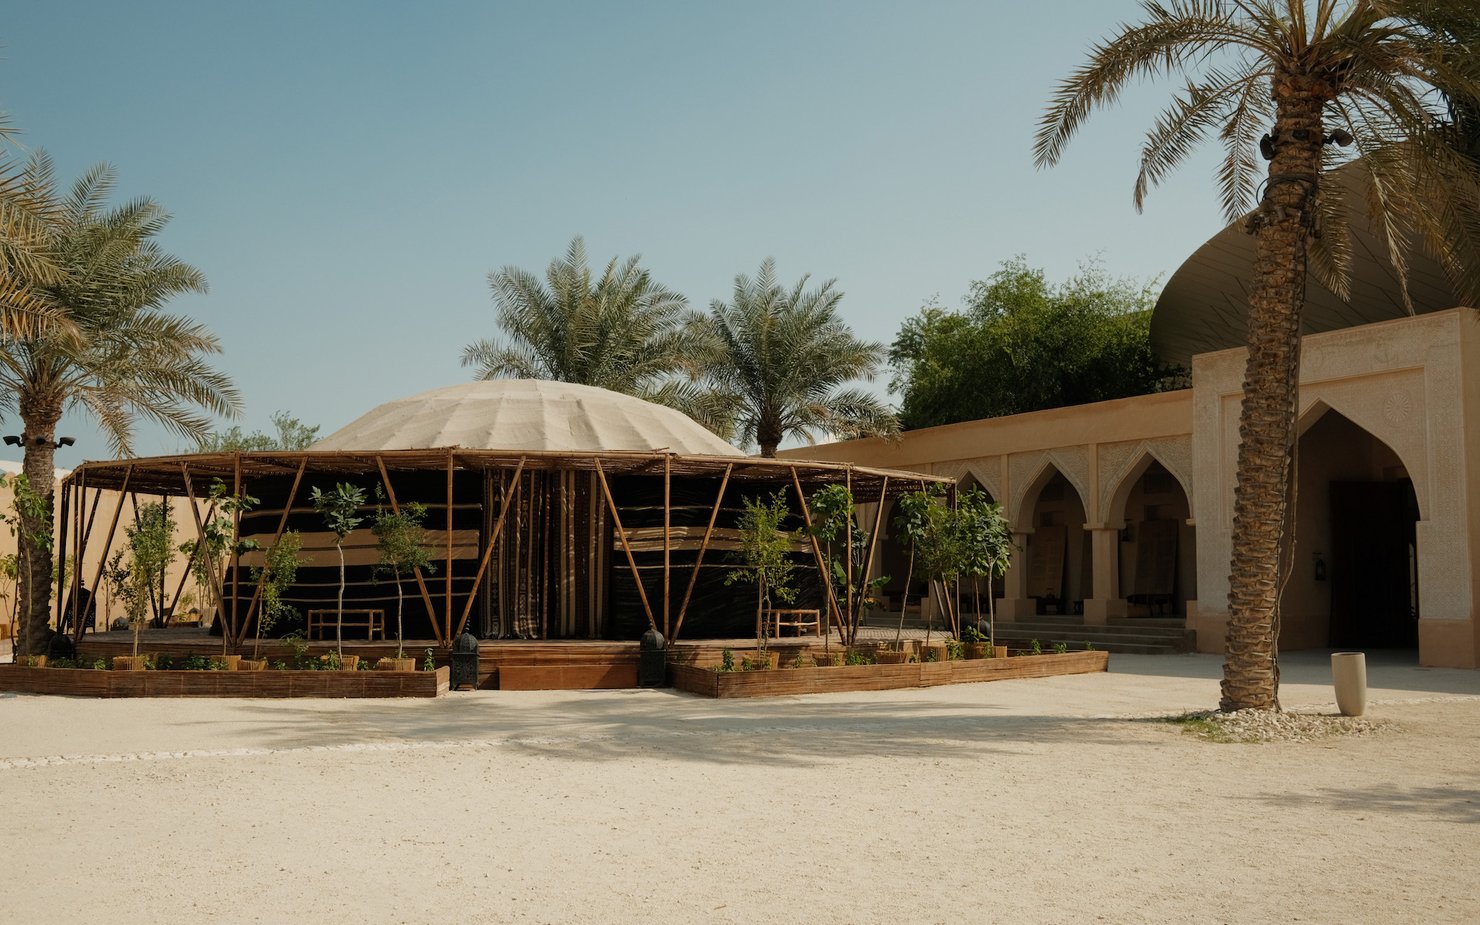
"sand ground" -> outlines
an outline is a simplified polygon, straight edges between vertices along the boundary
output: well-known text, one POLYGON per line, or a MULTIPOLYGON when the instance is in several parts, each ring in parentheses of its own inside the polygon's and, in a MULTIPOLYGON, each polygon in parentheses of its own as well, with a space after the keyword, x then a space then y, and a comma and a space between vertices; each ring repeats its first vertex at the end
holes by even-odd
MULTIPOLYGON (((1480 672, 1417 669, 1404 659, 1368 657, 1373 716, 1389 724, 1382 734, 1317 742, 1243 745, 1205 743, 1144 716, 1213 706, 1221 663, 1213 656, 1115 656, 1108 674, 872 693, 716 703, 666 691, 457 694, 437 701, 99 701, 0 695, 0 795, 11 818, 0 830, 0 920, 20 922, 579 922, 1233 922, 1480 922, 1480 672)), ((1287 655, 1283 696, 1287 709, 1334 711, 1325 654, 1287 655)))

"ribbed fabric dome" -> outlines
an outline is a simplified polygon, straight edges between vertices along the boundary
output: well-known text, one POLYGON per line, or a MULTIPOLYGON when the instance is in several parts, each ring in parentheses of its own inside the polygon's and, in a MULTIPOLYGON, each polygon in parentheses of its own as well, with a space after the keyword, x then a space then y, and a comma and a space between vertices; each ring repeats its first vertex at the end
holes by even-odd
POLYGON ((381 405, 312 445, 313 450, 369 451, 447 447, 570 452, 629 451, 667 451, 681 454, 737 456, 745 455, 678 411, 630 396, 594 387, 553 381, 500 379, 465 383, 429 391, 381 405))

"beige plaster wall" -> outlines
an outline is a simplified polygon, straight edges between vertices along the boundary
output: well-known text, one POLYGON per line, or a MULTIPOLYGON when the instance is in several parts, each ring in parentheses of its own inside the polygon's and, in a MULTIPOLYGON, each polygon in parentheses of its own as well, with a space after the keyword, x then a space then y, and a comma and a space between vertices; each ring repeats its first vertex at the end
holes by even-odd
MULTIPOLYGON (((1480 362, 1480 323, 1472 309, 1454 310, 1309 336, 1303 340, 1300 404, 1301 422, 1311 421, 1330 407, 1389 448, 1412 480, 1419 501, 1420 659, 1423 664, 1474 667, 1477 663, 1473 624, 1475 536, 1480 536, 1470 459, 1480 459, 1480 431, 1467 409, 1479 407, 1474 377, 1464 377, 1465 361, 1480 362)), ((1200 355, 1193 360, 1193 451, 1198 519, 1198 607, 1189 620, 1204 651, 1220 651, 1226 614, 1239 408, 1245 349, 1200 355)), ((1319 645, 1309 620, 1288 642, 1319 645)), ((1297 575, 1301 573, 1312 549, 1297 549, 1297 575)), ((1291 605, 1304 608, 1298 586, 1291 605)), ((1301 512, 1319 521, 1318 510, 1301 512)))

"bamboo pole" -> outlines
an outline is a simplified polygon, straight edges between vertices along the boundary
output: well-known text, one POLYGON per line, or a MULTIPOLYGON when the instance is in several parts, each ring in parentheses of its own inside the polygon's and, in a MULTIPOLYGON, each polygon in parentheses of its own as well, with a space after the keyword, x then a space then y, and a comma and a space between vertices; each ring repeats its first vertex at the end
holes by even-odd
MULTIPOLYGON (((231 603, 231 621, 234 637, 239 641, 245 630, 245 619, 239 612, 240 568, 240 531, 241 511, 239 503, 233 513, 232 543, 231 548, 232 587, 231 603)), ((241 452, 234 453, 233 480, 233 496, 239 498, 243 491, 241 461, 241 452)))
POLYGON ((453 522, 454 452, 449 446, 447 454, 446 505, 446 526, 447 530, 444 617, 446 632, 445 638, 450 644, 451 636, 451 629, 453 553, 453 522))
MULTIPOLYGON (((91 519, 83 516, 83 510, 86 506, 87 495, 86 484, 86 470, 78 474, 78 494, 74 526, 73 561, 70 602, 72 610, 71 618, 76 622, 85 620, 85 609, 82 604, 80 595, 83 565, 82 554, 91 525, 91 519)), ((59 624, 58 631, 63 631, 59 624)), ((95 514, 96 502, 93 508, 95 514)))
MULTIPOLYGON (((500 538, 510 504, 515 493, 506 490, 501 501, 498 517, 490 533, 488 541, 481 558, 474 584, 474 589, 480 589, 487 568, 491 561, 493 551, 500 538)), ((476 594, 470 595, 459 620, 453 638, 461 634, 469 618, 476 594)), ((514 473, 513 478, 516 484, 525 466, 525 459, 521 458, 520 462, 514 473)))
MULTIPOLYGON (((215 559, 210 553, 203 521, 202 521, 189 475, 187 462, 181 461, 180 466, 184 483, 198 535, 198 544, 206 546, 208 570, 213 592, 217 599, 218 606, 224 611, 224 588, 222 584, 223 579, 217 576, 215 559)), ((228 648, 234 648, 237 637, 235 621, 222 620, 223 634, 223 644, 228 648)))
POLYGON ((545 473, 542 495, 543 514, 541 520, 540 567, 541 576, 540 589, 540 603, 539 607, 541 627, 541 640, 549 639, 548 622, 551 602, 549 598, 550 579, 552 501, 553 495, 551 473, 545 473))
MULTIPOLYGON (((305 456, 301 461, 296 473, 286 501, 277 527, 270 545, 276 545, 284 534, 301 481, 306 469, 308 460, 305 456)), ((260 580, 254 583, 253 592, 243 622, 243 628, 250 627, 260 601, 261 585, 260 580)))
POLYGON ((850 501, 844 540, 845 562, 845 583, 846 617, 850 642, 855 633, 861 607, 854 597, 854 568, 852 542, 852 530, 855 524, 856 507, 853 503, 852 488, 851 467, 845 475, 845 490, 850 501))
POLYGON ((670 619, 670 582, 671 560, 671 470, 672 454, 664 456, 664 508, 663 541, 663 632, 665 639, 669 638, 671 630, 670 619))
POLYGON ((685 619, 686 611, 699 576, 704 556, 708 548, 715 524, 719 513, 730 476, 734 468, 733 464, 728 464, 725 471, 698 554, 695 565, 680 606, 676 622, 673 629, 674 639, 678 637, 685 619))
MULTIPOLYGON (((126 469, 116 508, 110 523, 102 554, 95 573, 93 586, 95 590, 95 595, 101 591, 102 576, 117 528, 118 521, 123 509, 128 485, 132 475, 132 465, 128 465, 126 469)), ((74 638, 78 642, 84 633, 79 628, 74 638)))
POLYGON ((648 601, 639 571, 632 553, 610 490, 609 484, 599 458, 594 458, 596 471, 599 477, 607 504, 612 516, 615 529, 620 539, 636 584, 639 596, 651 628, 657 629, 652 609, 648 601))
MULTIPOLYGON (((184 587, 192 573, 192 566, 196 557, 201 553, 201 544, 198 538, 187 561, 186 566, 177 585, 177 589, 172 597, 169 609, 173 615, 183 594, 184 587)), ((206 521, 210 522, 214 517, 217 505, 213 501, 206 512, 206 521)))
MULTIPOLYGON (((413 572, 421 595, 427 610, 428 617, 435 637, 439 646, 449 644, 441 635, 441 628, 437 621, 435 611, 425 579, 420 568, 416 568, 413 572)), ((396 515, 400 513, 397 498, 381 454, 375 454, 375 459, 393 511, 396 515)))
POLYGON ((814 556, 823 579, 825 593, 829 607, 829 611, 837 624, 841 638, 845 633, 843 620, 837 602, 826 563, 816 538, 812 533, 812 520, 796 467, 791 465, 790 469, 795 489, 797 493, 814 556))
MULTIPOLYGON (((64 618, 68 529, 71 515, 71 497, 75 484, 74 480, 68 479, 63 483, 58 521, 60 534, 55 545, 57 552, 55 562, 56 570, 55 609, 57 627, 61 627, 64 618)), ((49 585, 51 576, 47 576, 49 585)))

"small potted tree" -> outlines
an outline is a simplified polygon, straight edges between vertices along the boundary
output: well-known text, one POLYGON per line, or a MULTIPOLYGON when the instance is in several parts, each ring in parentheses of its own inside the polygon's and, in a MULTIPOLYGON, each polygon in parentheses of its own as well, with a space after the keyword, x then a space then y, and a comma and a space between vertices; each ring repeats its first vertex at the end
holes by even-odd
MULTIPOLYGON (((221 611, 222 595, 216 576, 224 574, 226 558, 233 550, 239 554, 260 548, 256 540, 237 538, 235 515, 248 512, 256 506, 259 500, 246 494, 232 495, 220 479, 212 482, 209 497, 214 513, 201 522, 202 538, 180 545, 178 551, 190 556, 190 569, 199 594, 199 605, 203 624, 209 625, 212 618, 221 611)), ((222 658, 233 668, 236 663, 235 657, 229 655, 229 634, 222 632, 222 658)))
POLYGON ((140 654, 141 633, 149 621, 149 603, 174 554, 174 523, 168 503, 158 502, 141 507, 135 524, 126 530, 130 560, 127 581, 123 597, 133 638, 132 655, 113 658, 113 669, 118 670, 144 670, 149 658, 140 654))
POLYGON ((302 561, 300 554, 302 543, 301 535, 296 531, 288 530, 265 551, 263 566, 252 569, 251 579, 259 588, 259 603, 252 660, 242 660, 239 667, 245 670, 264 670, 267 662, 261 658, 260 647, 263 636, 279 622, 295 613, 295 609, 284 601, 283 594, 295 583, 297 570, 302 561))
POLYGON ((1006 648, 995 645, 995 598, 991 582, 1006 575, 1015 548, 1012 542, 1010 527, 999 505, 988 500, 987 495, 973 485, 960 495, 957 508, 962 542, 962 574, 972 576, 976 618, 975 633, 977 640, 990 646, 993 656, 1006 656, 1006 648), (982 634, 979 580, 985 579, 988 586, 988 617, 986 634, 982 634))
POLYGON ((773 606, 773 599, 788 603, 795 601, 796 589, 792 583, 794 564, 790 556, 791 544, 790 534, 781 529, 781 523, 790 515, 783 490, 768 498, 743 498, 744 510, 737 523, 741 546, 737 557, 742 564, 726 574, 725 585, 743 581, 754 583, 757 591, 756 620, 757 645, 755 665, 759 667, 771 667, 772 655, 767 652, 765 611, 773 606))
MULTIPOLYGON (((372 524, 372 531, 376 537, 379 556, 379 571, 389 573, 395 581, 397 593, 396 629, 397 653, 394 658, 381 659, 376 668, 398 671, 414 671, 416 667, 415 659, 405 656, 403 640, 403 617, 404 603, 403 578, 419 570, 430 574, 434 569, 430 555, 425 544, 425 531, 421 525, 426 513, 425 505, 412 502, 402 507, 400 511, 389 510, 378 505, 372 524)), ((382 497, 377 487, 377 502, 382 497)))
POLYGON ((349 483, 337 483, 332 491, 324 492, 315 486, 311 492, 312 504, 336 538, 335 544, 339 559, 339 580, 336 619, 336 656, 339 666, 347 670, 354 670, 358 663, 358 657, 344 658, 342 644, 343 601, 345 585, 345 562, 343 550, 343 541, 363 520, 358 513, 365 500, 365 491, 349 483))

